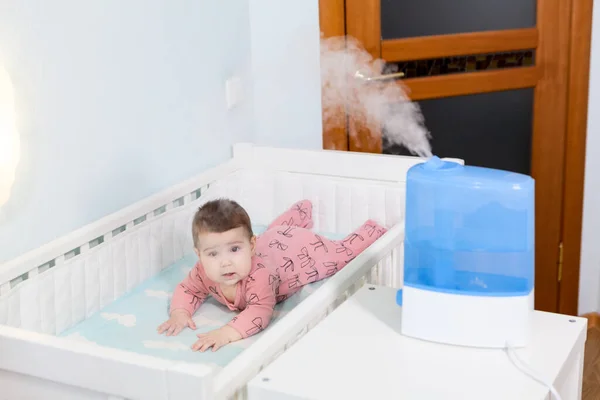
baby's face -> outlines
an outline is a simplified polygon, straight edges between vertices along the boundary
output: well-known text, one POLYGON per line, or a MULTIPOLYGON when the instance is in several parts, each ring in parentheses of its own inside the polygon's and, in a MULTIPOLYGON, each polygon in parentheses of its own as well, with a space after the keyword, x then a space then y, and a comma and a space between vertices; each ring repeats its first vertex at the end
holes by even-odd
POLYGON ((255 237, 249 238, 247 233, 243 227, 239 227, 228 231, 220 233, 204 232, 199 234, 198 243, 199 247, 196 252, 201 262, 208 277, 214 282, 225 285, 235 285, 239 281, 247 277, 250 272, 252 264, 252 257, 254 253, 255 237))

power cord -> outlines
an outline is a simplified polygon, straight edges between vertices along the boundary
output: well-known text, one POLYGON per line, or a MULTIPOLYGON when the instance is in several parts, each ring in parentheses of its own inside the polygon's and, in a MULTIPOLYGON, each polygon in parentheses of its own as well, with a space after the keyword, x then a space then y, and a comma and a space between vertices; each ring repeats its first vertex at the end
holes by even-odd
POLYGON ((549 382, 540 377, 540 375, 533 371, 526 363, 522 361, 518 355, 511 346, 507 343, 505 350, 511 362, 520 370, 524 373, 545 386, 549 389, 553 396, 555 400, 562 400, 561 396, 551 382, 549 382))

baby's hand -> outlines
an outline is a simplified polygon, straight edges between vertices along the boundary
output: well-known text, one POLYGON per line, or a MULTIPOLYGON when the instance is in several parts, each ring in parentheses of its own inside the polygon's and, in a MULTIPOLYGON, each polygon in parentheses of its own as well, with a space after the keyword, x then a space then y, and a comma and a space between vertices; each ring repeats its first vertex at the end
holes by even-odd
POLYGON ((196 326, 191 316, 187 311, 180 309, 173 311, 170 316, 169 320, 166 321, 157 328, 159 334, 166 332, 166 336, 174 336, 179 334, 186 326, 191 328, 195 330, 196 326))
POLYGON ((200 338, 191 348, 195 351, 199 351, 203 352, 207 350, 211 347, 213 352, 227 344, 241 339, 242 337, 237 330, 227 325, 226 325, 218 329, 205 333, 196 335, 200 338))

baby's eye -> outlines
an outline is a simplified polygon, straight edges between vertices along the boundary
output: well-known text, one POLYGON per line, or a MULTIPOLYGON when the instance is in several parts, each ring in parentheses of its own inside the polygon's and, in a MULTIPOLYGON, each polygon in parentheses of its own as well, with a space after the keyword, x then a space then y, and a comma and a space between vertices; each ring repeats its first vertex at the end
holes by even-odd
POLYGON ((240 250, 240 247, 238 246, 233 246, 231 250, 234 252, 236 252, 240 250))
POLYGON ((218 254, 217 253, 213 251, 214 252, 209 252, 209 257, 214 257, 218 254))

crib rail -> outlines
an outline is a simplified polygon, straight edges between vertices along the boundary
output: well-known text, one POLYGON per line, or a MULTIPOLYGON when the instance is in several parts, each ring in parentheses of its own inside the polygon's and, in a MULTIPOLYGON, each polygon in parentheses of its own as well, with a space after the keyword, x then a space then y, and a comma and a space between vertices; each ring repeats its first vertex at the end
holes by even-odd
POLYGON ((110 215, 32 251, 0 265, 0 296, 5 295, 19 284, 63 263, 106 245, 110 240, 131 230, 140 228, 153 219, 165 216, 198 199, 214 181, 239 169, 240 163, 238 159, 233 159, 195 177, 110 215))
MULTIPOLYGON (((67 398, 99 399, 101 394, 105 394, 108 399, 134 399, 163 400, 169 398, 185 398, 190 393, 195 393, 202 399, 210 398, 212 368, 203 364, 165 363, 163 359, 77 341, 66 341, 60 338, 0 325, 0 378, 6 371, 18 374, 24 379, 25 385, 32 385, 28 398, 42 399, 47 398, 63 398, 58 393, 65 394, 65 388, 76 388, 80 396, 76 397, 72 395, 67 398), (46 392, 40 382, 47 382, 46 392)), ((5 399, 7 394, 11 394, 10 386, 17 383, 9 382, 8 387, 0 387, 0 398, 5 399)))
MULTIPOLYGON (((233 146, 234 156, 239 159, 248 167, 317 175, 322 175, 387 182, 404 182, 406 178, 406 172, 409 168, 426 160, 425 158, 412 156, 404 156, 328 150, 290 149, 258 146, 248 143, 239 143, 233 146)), ((442 158, 446 160, 464 164, 464 160, 453 158, 442 158)))
POLYGON ((392 279, 381 274, 384 269, 400 269, 401 263, 399 256, 404 236, 404 224, 397 224, 344 268, 326 282, 306 299, 299 304, 281 321, 264 332, 262 337, 236 358, 223 370, 215 378, 214 386, 217 399, 229 399, 242 400, 246 399, 246 391, 245 386, 247 382, 280 355, 365 284, 370 283, 378 284, 387 283, 392 286, 392 279), (261 364, 257 365, 253 360, 266 360, 261 364))

